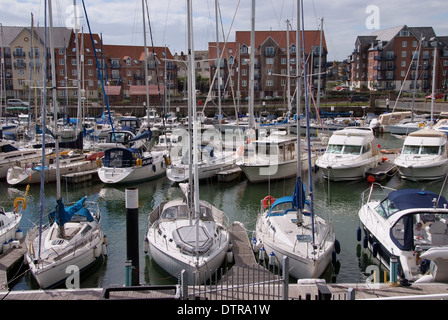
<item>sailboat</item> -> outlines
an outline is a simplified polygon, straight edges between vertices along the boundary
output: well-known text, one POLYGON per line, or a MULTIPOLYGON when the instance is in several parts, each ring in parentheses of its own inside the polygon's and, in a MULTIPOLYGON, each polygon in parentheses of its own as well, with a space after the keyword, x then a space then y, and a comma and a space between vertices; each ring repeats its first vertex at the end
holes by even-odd
POLYGON ((22 212, 26 207, 26 196, 30 187, 28 186, 24 197, 17 197, 14 201, 14 210, 10 211, 6 211, 4 207, 0 206, 0 244, 4 244, 0 248, 0 253, 4 253, 7 248, 9 247, 11 240, 21 240, 21 232, 19 228, 20 223, 22 218, 22 212))
MULTIPOLYGON (((43 226, 43 219, 45 207, 44 178, 44 170, 41 170, 41 192, 40 196, 41 208, 39 223, 28 231, 26 243, 27 251, 24 258, 28 264, 31 273, 41 288, 49 288, 57 286, 69 277, 67 270, 82 271, 92 265, 104 255, 106 245, 100 222, 100 212, 97 202, 87 201, 87 197, 82 198, 71 206, 65 206, 61 197, 60 175, 58 166, 59 160, 59 143, 57 138, 55 142, 57 174, 56 187, 56 203, 55 210, 48 215, 49 221, 47 225, 43 226)), ((57 94, 54 61, 54 52, 52 40, 52 16, 51 1, 48 1, 48 7, 50 22, 49 34, 52 69, 52 89, 55 112, 57 115, 56 108, 57 94)), ((45 128, 46 106, 45 108, 46 91, 44 86, 43 105, 43 125, 45 128)), ((45 136, 43 136, 42 151, 42 163, 45 163, 45 136)), ((45 26, 46 20, 47 2, 45 2, 45 26)), ((57 117, 54 119, 56 125, 57 117)))
POLYGON ((188 65, 189 75, 189 112, 194 115, 193 128, 193 142, 190 138, 190 149, 193 153, 193 163, 190 162, 191 172, 188 184, 182 182, 180 186, 184 194, 184 198, 163 202, 149 214, 149 225, 145 240, 145 252, 149 252, 153 260, 166 271, 172 275, 179 275, 182 270, 186 271, 188 284, 202 284, 209 279, 224 261, 229 245, 229 236, 226 226, 228 222, 225 213, 207 202, 199 199, 199 178, 197 173, 198 165, 198 156, 196 147, 198 121, 195 110, 196 106, 194 71, 194 58, 191 16, 192 18, 191 0, 187 0, 188 14, 189 53, 189 61, 188 65))
MULTIPOLYGON (((305 196, 305 188, 300 174, 301 170, 299 161, 297 162, 298 172, 295 188, 292 196, 286 196, 276 199, 269 195, 261 200, 260 214, 257 219, 255 232, 258 246, 264 248, 264 252, 274 259, 274 263, 280 267, 283 256, 289 257, 290 275, 296 279, 311 278, 317 278, 322 275, 334 256, 333 252, 339 252, 333 226, 322 218, 314 214, 312 179, 312 173, 309 169, 309 200, 305 196), (304 210, 307 204, 308 209, 304 210)), ((309 123, 308 99, 306 99, 306 115, 309 123)), ((305 98, 307 94, 307 84, 305 80, 305 98)), ((310 141, 308 137, 308 154, 310 151, 310 141)), ((309 154, 308 161, 310 166, 311 158, 309 154)), ((307 125, 307 136, 309 137, 309 129, 307 125)), ((300 14, 300 3, 297 10, 300 14)), ((297 136, 300 137, 298 128, 297 136)), ((297 53, 302 51, 298 48, 297 53)), ((298 56, 297 61, 301 61, 298 56)), ((306 69, 304 79, 306 79, 306 69)), ((299 47, 301 42, 298 40, 299 47)), ((297 67, 300 68, 300 62, 297 67)))

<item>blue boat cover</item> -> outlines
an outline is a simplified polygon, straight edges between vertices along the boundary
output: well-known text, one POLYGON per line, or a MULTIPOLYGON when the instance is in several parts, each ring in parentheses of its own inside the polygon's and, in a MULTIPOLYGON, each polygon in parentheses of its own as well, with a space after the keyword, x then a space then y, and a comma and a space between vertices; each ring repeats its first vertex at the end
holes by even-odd
POLYGON ((94 219, 90 211, 85 207, 84 208, 84 203, 87 197, 84 197, 73 205, 68 207, 65 207, 62 201, 62 199, 58 199, 56 204, 55 211, 51 212, 49 216, 50 223, 57 222, 61 227, 67 222, 71 220, 74 215, 85 217, 89 222, 94 220, 94 219))
MULTIPOLYGON (((269 210, 268 215, 269 217, 271 214, 272 209, 281 204, 289 203, 291 204, 291 208, 286 210, 279 215, 282 215, 287 213, 287 211, 299 209, 303 209, 305 205, 306 201, 305 196, 305 186, 302 181, 300 177, 298 177, 296 183, 295 189, 293 195, 291 196, 287 196, 276 199, 269 210)), ((280 214, 275 214, 278 215, 280 214)))
POLYGON ((403 189, 391 192, 388 196, 388 198, 399 210, 403 210, 413 208, 434 208, 433 198, 438 199, 437 208, 443 208, 445 204, 448 209, 448 203, 446 199, 441 195, 439 199, 439 195, 431 191, 426 190, 414 189, 403 189))

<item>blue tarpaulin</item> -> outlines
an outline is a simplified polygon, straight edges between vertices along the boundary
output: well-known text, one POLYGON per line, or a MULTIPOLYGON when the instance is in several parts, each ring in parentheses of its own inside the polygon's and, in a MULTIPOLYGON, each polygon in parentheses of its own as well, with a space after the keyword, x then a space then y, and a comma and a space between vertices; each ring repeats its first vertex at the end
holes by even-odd
POLYGON ((54 211, 49 214, 50 223, 57 222, 61 227, 67 222, 71 220, 74 215, 85 217, 89 221, 93 221, 94 219, 92 215, 88 209, 84 207, 84 203, 87 197, 84 197, 73 205, 65 208, 61 198, 57 200, 57 204, 54 211))

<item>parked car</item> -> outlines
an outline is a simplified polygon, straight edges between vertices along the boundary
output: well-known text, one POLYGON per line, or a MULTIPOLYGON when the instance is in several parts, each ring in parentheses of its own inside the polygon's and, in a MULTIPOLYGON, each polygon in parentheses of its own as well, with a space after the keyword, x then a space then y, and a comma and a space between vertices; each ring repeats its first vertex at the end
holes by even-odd
POLYGON ((349 97, 349 102, 368 102, 369 100, 370 99, 364 96, 356 95, 349 97))
MULTIPOLYGON (((438 99, 442 99, 444 96, 444 94, 442 93, 435 93, 435 95, 434 95, 436 100, 438 99)), ((428 95, 427 97, 426 95, 426 99, 432 99, 432 95, 428 95)))
POLYGON ((14 107, 28 107, 28 103, 23 101, 19 99, 8 99, 7 102, 7 106, 14 107))

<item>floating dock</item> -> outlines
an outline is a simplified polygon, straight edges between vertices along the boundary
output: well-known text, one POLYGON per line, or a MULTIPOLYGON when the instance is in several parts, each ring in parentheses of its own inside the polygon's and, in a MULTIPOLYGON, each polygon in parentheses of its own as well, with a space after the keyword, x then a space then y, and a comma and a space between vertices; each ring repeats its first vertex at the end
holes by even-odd
POLYGON ((238 166, 236 166, 236 167, 218 172, 216 175, 217 175, 218 181, 223 182, 229 182, 237 180, 240 176, 242 172, 242 169, 238 166))
POLYGON ((68 182, 73 183, 77 183, 91 180, 98 177, 98 171, 99 170, 96 169, 87 171, 80 172, 76 172, 63 175, 62 174, 62 179, 68 182))

